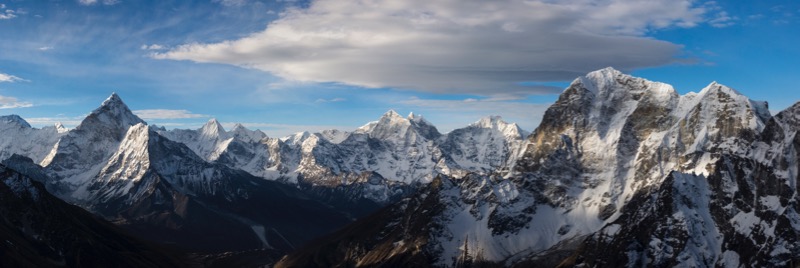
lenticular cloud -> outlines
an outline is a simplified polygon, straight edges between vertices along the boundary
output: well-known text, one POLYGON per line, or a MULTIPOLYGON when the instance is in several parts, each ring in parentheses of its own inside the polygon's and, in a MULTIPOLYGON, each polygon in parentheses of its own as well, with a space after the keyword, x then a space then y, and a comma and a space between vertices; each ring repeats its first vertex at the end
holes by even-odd
POLYGON ((705 21, 705 14, 715 8, 695 5, 692 1, 625 1, 619 0, 595 1, 449 1, 416 0, 412 1, 315 1, 305 9, 294 8, 284 11, 279 19, 272 22, 264 30, 240 39, 216 43, 195 43, 182 45, 165 52, 152 54, 153 58, 229 64, 262 70, 288 80, 311 82, 331 82, 373 88, 391 87, 437 93, 461 93, 482 95, 551 93, 551 87, 523 87, 519 82, 567 80, 593 69, 614 66, 624 70, 672 63, 681 49, 679 45, 646 37, 649 31, 672 27, 692 27, 705 21))

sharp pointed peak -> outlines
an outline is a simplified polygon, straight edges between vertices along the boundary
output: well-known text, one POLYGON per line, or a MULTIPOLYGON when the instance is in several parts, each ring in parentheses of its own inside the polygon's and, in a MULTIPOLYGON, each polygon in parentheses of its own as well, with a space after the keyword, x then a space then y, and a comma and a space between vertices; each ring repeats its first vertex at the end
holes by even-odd
POLYGON ((208 134, 221 134, 226 132, 224 128, 220 122, 215 118, 210 118, 204 125, 201 129, 201 132, 208 134))
POLYGON ((484 117, 477 121, 471 124, 472 126, 488 128, 491 128, 497 126, 514 125, 516 124, 510 124, 503 120, 501 116, 497 115, 490 115, 484 117))
POLYGON ((732 88, 720 83, 716 81, 712 81, 711 83, 702 90, 700 94, 712 92, 724 92, 729 93, 735 95, 740 95, 745 96, 733 88, 732 88))
POLYGON ((54 124, 54 127, 58 133, 63 133, 69 131, 69 129, 64 126, 61 122, 58 122, 54 124))
POLYGON ((393 109, 391 109, 382 115, 382 117, 387 118, 402 118, 402 116, 393 109))
POLYGON ((410 112, 406 119, 407 119, 410 121, 412 121, 418 123, 422 122, 424 123, 428 123, 424 116, 420 114, 416 114, 412 112, 410 112))
POLYGON ((233 131, 248 130, 250 130, 243 125, 244 124, 239 123, 235 123, 232 128, 233 131))
POLYGON ((121 98, 116 92, 112 92, 110 96, 107 98, 105 100, 101 105, 102 106, 112 105, 119 104, 124 104, 124 103, 121 98))
POLYGON ((118 94, 114 92, 107 98, 103 101, 99 108, 94 111, 100 110, 104 107, 116 107, 125 108, 122 110, 126 110, 130 111, 129 109, 122 99, 118 94))
POLYGON ((217 125, 221 125, 221 123, 215 118, 210 118, 206 123, 205 125, 212 125, 216 126, 217 125))
POLYGON ((114 128, 133 126, 139 123, 144 123, 146 122, 134 114, 116 93, 112 93, 101 105, 90 113, 75 129, 82 129, 89 126, 85 125, 87 124, 96 126, 101 125, 105 125, 114 128))

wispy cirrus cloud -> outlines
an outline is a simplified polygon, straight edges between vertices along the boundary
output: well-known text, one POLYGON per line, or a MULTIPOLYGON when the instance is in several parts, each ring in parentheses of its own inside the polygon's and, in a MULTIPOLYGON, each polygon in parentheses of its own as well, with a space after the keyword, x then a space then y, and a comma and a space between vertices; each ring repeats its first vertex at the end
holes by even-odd
POLYGON ((200 118, 204 118, 211 117, 208 115, 200 114, 196 114, 191 112, 187 110, 181 110, 159 109, 150 109, 146 110, 136 110, 132 112, 144 120, 157 119, 181 119, 200 118))
POLYGON ((143 44, 140 48, 140 49, 145 50, 161 50, 168 49, 164 46, 159 44, 154 44, 146 45, 148 44, 143 44))
MULTIPOLYGON (((153 58, 227 64, 262 70, 291 81, 340 83, 371 88, 398 88, 437 93, 452 93, 484 95, 519 95, 558 92, 547 88, 523 86, 520 81, 557 81, 568 80, 590 71, 609 66, 624 70, 663 65, 675 62, 682 49, 679 45, 645 36, 651 31, 677 27, 686 28, 709 22, 720 8, 713 4, 698 4, 690 0, 629 1, 625 0, 528 1, 514 0, 488 1, 435 1, 421 0, 403 1, 390 4, 379 2, 346 0, 342 1, 314 1, 306 8, 290 8, 263 30, 240 39, 214 43, 188 43, 162 53, 153 53, 153 58)), ((732 19, 723 15, 711 23, 720 26, 731 24, 732 19)))
POLYGON ((14 97, 4 96, 0 95, 0 109, 24 108, 25 108, 34 106, 33 105, 33 104, 29 102, 23 102, 14 97))
MULTIPOLYGON (((325 130, 334 129, 350 131, 356 128, 356 126, 328 125, 314 125, 292 124, 278 124, 266 123, 251 122, 247 123, 239 123, 249 129, 259 129, 270 137, 284 137, 296 133, 305 131, 312 132, 319 132, 325 130)), ((232 129, 236 123, 221 123, 227 129, 232 129)))
POLYGON ((224 6, 242 6, 246 4, 247 4, 248 1, 246 0, 214 0, 212 1, 220 4, 224 6))
POLYGON ((82 5, 87 5, 85 6, 93 5, 101 3, 104 5, 115 5, 120 3, 122 1, 118 0, 78 0, 78 3, 82 5))
POLYGON ((528 131, 532 131, 541 121, 543 114, 552 103, 531 103, 527 102, 468 98, 461 100, 453 100, 425 99, 415 97, 398 102, 415 112, 419 111, 430 114, 436 115, 430 119, 443 131, 449 131, 456 128, 465 127, 460 123, 450 123, 453 122, 463 122, 476 121, 481 118, 488 115, 502 115, 506 121, 518 123, 521 127, 528 131))
POLYGON ((8 74, 2 73, 0 73, 0 82, 12 82, 25 81, 25 80, 16 76, 8 74))
POLYGON ((61 124, 69 128, 75 127, 81 123, 85 116, 73 116, 75 117, 59 115, 54 117, 44 117, 24 118, 30 124, 34 126, 51 126, 57 124, 61 124))
POLYGON ((318 103, 323 103, 338 102, 342 102, 347 100, 347 99, 339 97, 335 97, 337 98, 326 99, 322 99, 322 98, 316 100, 315 102, 318 103))
POLYGON ((17 16, 14 11, 14 10, 7 9, 5 10, 0 9, 0 20, 4 20, 16 18, 17 16))

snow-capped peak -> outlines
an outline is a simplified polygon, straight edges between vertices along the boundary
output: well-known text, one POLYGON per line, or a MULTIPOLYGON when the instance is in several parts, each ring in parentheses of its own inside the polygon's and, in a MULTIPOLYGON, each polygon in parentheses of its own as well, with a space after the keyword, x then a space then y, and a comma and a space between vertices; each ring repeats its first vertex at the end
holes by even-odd
POLYGON ((1 116, 0 117, 0 122, 7 124, 15 124, 20 126, 24 128, 31 128, 30 124, 18 115, 14 114, 11 115, 1 116))
POLYGON ((423 121, 425 120, 423 116, 419 114, 415 114, 412 112, 411 111, 407 117, 408 120, 413 121, 423 121))
POLYGON ((262 139, 267 137, 265 133, 264 133, 259 130, 254 131, 247 128, 240 123, 236 123, 232 129, 229 133, 235 138, 245 141, 250 142, 256 142, 262 139))
POLYGON ((395 118, 402 119, 403 117, 398 113, 395 110, 391 109, 382 115, 382 118, 395 118))
POLYGON ((57 133, 64 133, 69 131, 69 129, 64 126, 61 122, 58 122, 54 124, 54 128, 56 129, 57 133))
POLYGON ((215 138, 223 136, 226 132, 223 126, 215 118, 211 118, 200 130, 200 132, 202 136, 210 138, 215 138))
POLYGON ((607 87, 615 82, 616 78, 619 76, 627 76, 619 71, 611 67, 607 67, 605 68, 591 72, 586 75, 582 77, 577 78, 572 84, 579 83, 583 84, 585 88, 595 93, 595 94, 602 89, 607 87))
POLYGON ((700 91, 699 95, 706 95, 706 94, 719 92, 726 93, 732 95, 743 96, 744 98, 744 95, 732 88, 726 86, 717 82, 718 81, 714 81, 710 83, 710 84, 700 91))
POLYGON ((498 128, 498 125, 505 125, 509 124, 504 121, 503 121, 501 116, 492 115, 492 116, 483 117, 478 121, 469 125, 484 128, 494 128, 494 129, 498 128))
POLYGON ((426 120, 423 116, 419 114, 414 114, 412 111, 407 117, 406 119, 412 122, 418 123, 422 123, 430 125, 432 124, 426 120))
POLYGON ((304 132, 298 132, 294 134, 281 138, 279 139, 282 141, 288 144, 299 144, 301 143, 311 135, 311 133, 307 131, 302 131, 304 132))
POLYGON ((232 131, 237 131, 250 130, 245 127, 245 126, 240 123, 235 123, 232 129, 232 131))
POLYGON ((490 129, 496 130, 502 133, 505 137, 509 138, 518 139, 524 138, 524 131, 515 123, 508 123, 503 120, 501 116, 487 116, 469 125, 471 127, 490 129))
POLYGON ((143 120, 134 114, 116 93, 112 93, 105 101, 79 124, 75 129, 95 128, 99 127, 101 128, 114 129, 121 131, 124 135, 124 131, 129 127, 141 123, 147 124, 143 120))
POLYGON ((406 119, 393 110, 389 110, 377 121, 371 122, 359 128, 354 132, 359 133, 365 133, 374 138, 385 139, 392 137, 404 137, 411 131, 416 133, 429 140, 437 138, 441 135, 435 127, 421 116, 411 113, 406 119))

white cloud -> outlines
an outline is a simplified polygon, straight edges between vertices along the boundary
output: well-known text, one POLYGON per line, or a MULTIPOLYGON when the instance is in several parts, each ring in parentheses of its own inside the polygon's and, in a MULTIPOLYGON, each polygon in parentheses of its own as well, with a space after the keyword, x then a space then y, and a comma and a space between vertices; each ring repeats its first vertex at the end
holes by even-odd
POLYGON ((337 97, 337 98, 326 99, 322 99, 322 98, 316 100, 315 102, 319 103, 336 102, 342 102, 347 100, 345 98, 341 98, 337 97))
POLYGON ((738 19, 738 17, 732 16, 730 16, 727 12, 723 11, 722 11, 715 15, 717 16, 709 21, 708 22, 710 26, 717 28, 721 28, 728 27, 734 25, 738 19))
POLYGON ((151 109, 147 110, 136 110, 132 112, 144 120, 155 119, 178 119, 199 118, 203 118, 210 117, 209 115, 197 114, 192 113, 187 110, 180 110, 158 109, 151 109))
MULTIPOLYGON (((249 129, 259 129, 270 137, 284 137, 296 133, 305 131, 314 132, 319 132, 325 130, 334 129, 350 131, 356 129, 356 126, 319 125, 303 125, 283 124, 261 123, 242 123, 241 124, 249 129)), ((234 127, 235 123, 221 123, 227 129, 231 129, 234 127)))
POLYGON ((54 117, 43 117, 29 118, 25 118, 26 121, 33 126, 38 126, 38 127, 55 125, 56 123, 60 123, 66 127, 71 128, 79 125, 84 118, 84 116, 69 117, 61 115, 54 117))
POLYGON ((1 73, 0 74, 0 82, 10 82, 25 81, 25 80, 15 76, 7 74, 1 73))
POLYGON ((162 45, 157 44, 153 44, 149 45, 145 44, 141 46, 140 49, 145 50, 162 50, 166 49, 166 47, 162 45))
POLYGON ((5 6, 1 6, 3 7, 0 7, 0 20, 3 20, 12 19, 16 17, 17 17, 14 10, 6 9, 8 10, 1 10, 5 8, 5 6))
POLYGON ((43 51, 48 51, 54 49, 54 47, 50 46, 42 46, 44 47, 39 47, 38 50, 43 51))
MULTIPOLYGON (((462 93, 483 95, 543 93, 543 88, 522 86, 518 82, 568 80, 590 71, 609 66, 624 70, 668 64, 676 61, 682 46, 644 36, 649 31, 675 27, 693 27, 706 21, 711 7, 696 4, 690 0, 572 0, 568 1, 534 0, 528 1, 516 0, 480 1, 447 0, 371 1, 344 0, 340 1, 313 1, 306 9, 290 8, 264 30, 240 39, 208 44, 194 43, 182 45, 166 52, 153 54, 154 58, 230 64, 262 70, 288 80, 310 82, 332 82, 373 88, 392 87, 438 93, 462 93)), ((548 89, 544 93, 556 93, 548 89)))
POLYGON ((78 0, 78 3, 82 5, 87 5, 85 6, 94 5, 100 3, 101 3, 104 5, 115 5, 121 3, 121 1, 119 0, 78 0))
POLYGON ((225 6, 242 6, 246 4, 247 2, 247 0, 213 0, 213 2, 219 3, 225 6))
POLYGON ((551 103, 532 103, 512 101, 503 101, 487 99, 480 99, 469 98, 462 100, 452 100, 422 99, 414 97, 400 102, 400 104, 408 106, 412 108, 416 111, 421 110, 436 116, 430 119, 441 131, 448 131, 466 126, 465 122, 473 122, 487 115, 500 115, 508 122, 516 122, 523 128, 528 131, 532 131, 540 123, 544 113, 551 103), (447 119, 445 120, 434 120, 436 119, 447 119))
POLYGON ((33 106, 33 104, 29 102, 20 102, 17 98, 13 97, 4 96, 0 95, 0 109, 24 108, 33 106))

